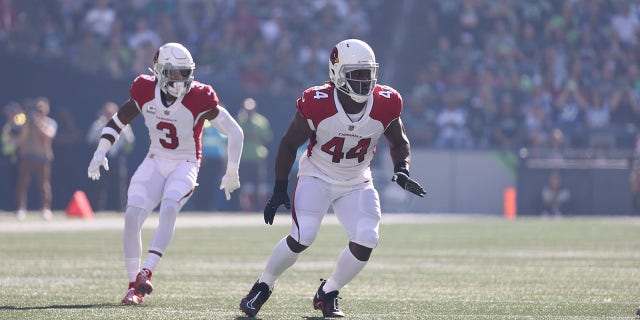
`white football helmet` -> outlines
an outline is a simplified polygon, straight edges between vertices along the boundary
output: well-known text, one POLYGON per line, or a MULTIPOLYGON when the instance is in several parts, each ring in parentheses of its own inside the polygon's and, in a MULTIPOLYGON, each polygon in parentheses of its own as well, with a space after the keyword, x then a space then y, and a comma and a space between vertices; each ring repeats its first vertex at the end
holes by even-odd
POLYGON ((166 43, 158 49, 154 57, 153 69, 151 70, 155 75, 162 91, 175 97, 180 98, 188 93, 191 87, 191 83, 194 78, 195 63, 188 49, 178 43, 166 43))
POLYGON ((335 85, 337 89, 350 96, 353 101, 360 103, 365 102, 372 93, 377 81, 377 71, 379 66, 376 62, 375 55, 371 47, 366 43, 357 39, 348 39, 340 42, 335 46, 331 53, 329 61, 329 75, 331 82, 335 85), (369 74, 364 77, 361 76, 357 78, 352 77, 351 72, 356 70, 368 70, 369 74))

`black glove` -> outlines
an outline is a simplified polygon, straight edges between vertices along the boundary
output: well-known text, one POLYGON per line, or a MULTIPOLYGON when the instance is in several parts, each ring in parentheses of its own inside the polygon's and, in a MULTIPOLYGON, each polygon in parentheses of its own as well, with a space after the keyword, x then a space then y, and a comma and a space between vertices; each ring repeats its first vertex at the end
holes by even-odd
POLYGON ((274 220, 275 214, 280 205, 284 205, 286 209, 291 209, 290 199, 287 192, 288 181, 284 180, 277 180, 275 184, 274 190, 272 196, 268 201, 265 207, 264 212, 264 220, 266 224, 272 225, 274 220))
POLYGON ((426 195, 426 191, 420 184, 409 177, 409 172, 406 168, 406 162, 403 161, 394 167, 394 174, 392 178, 392 181, 396 182, 399 186, 408 191, 421 197, 425 197, 423 196, 426 195))

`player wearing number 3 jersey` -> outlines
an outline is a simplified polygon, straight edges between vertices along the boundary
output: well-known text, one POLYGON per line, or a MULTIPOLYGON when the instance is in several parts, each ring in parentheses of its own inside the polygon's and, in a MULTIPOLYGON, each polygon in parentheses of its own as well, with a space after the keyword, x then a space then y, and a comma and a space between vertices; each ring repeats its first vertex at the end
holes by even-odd
POLYGON ((155 55, 152 70, 155 76, 141 75, 136 78, 130 88, 130 97, 102 130, 101 139, 88 168, 88 177, 94 180, 100 179, 100 166, 108 171, 108 161, 105 155, 118 138, 122 129, 138 116, 142 115, 149 132, 150 144, 148 154, 132 176, 129 186, 123 240, 125 264, 129 280, 129 286, 122 300, 123 304, 141 304, 145 295, 152 292, 151 276, 173 236, 175 223, 179 211, 192 194, 196 186, 201 156, 201 137, 205 120, 209 120, 215 128, 228 136, 228 159, 226 171, 220 186, 229 201, 230 193, 240 187, 238 171, 244 138, 242 129, 223 107, 219 105, 218 97, 212 87, 193 80, 195 65, 189 51, 179 43, 167 43, 159 48, 155 55), (144 265, 141 269, 142 244, 141 239, 141 228, 148 215, 159 204, 159 224, 151 241, 144 265))
POLYGON ((277 209, 281 204, 292 211, 292 225, 290 233, 275 246, 263 273, 240 303, 240 309, 249 316, 255 316, 270 295, 278 278, 295 263, 300 253, 314 242, 325 214, 331 207, 346 232, 349 242, 339 255, 333 272, 327 280, 322 281, 313 299, 313 307, 322 311, 324 317, 344 317, 344 312, 338 307, 338 292, 363 269, 378 241, 378 231, 381 214, 379 197, 372 180, 370 165, 378 140, 384 136, 389 146, 392 160, 395 165, 392 180, 408 191, 422 197, 427 193, 420 185, 409 177, 410 145, 401 121, 402 101, 400 94, 391 87, 376 84, 378 67, 373 51, 365 42, 355 39, 348 39, 337 44, 329 58, 329 74, 331 81, 323 85, 306 89, 296 103, 297 111, 286 133, 281 139, 275 166, 275 185, 273 193, 264 210, 265 223, 272 224, 277 209), (308 141, 308 148, 299 161, 299 170, 292 206, 287 190, 289 177, 298 147, 308 141))

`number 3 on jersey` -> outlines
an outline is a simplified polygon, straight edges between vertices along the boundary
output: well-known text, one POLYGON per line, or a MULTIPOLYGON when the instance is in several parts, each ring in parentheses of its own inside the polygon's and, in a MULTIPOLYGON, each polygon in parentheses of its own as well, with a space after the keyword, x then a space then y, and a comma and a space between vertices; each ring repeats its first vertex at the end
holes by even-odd
POLYGON ((341 137, 334 137, 326 143, 321 146, 321 150, 326 153, 332 156, 332 162, 339 163, 343 159, 352 159, 357 158, 359 163, 364 161, 365 155, 370 145, 371 138, 367 138, 359 140, 357 145, 352 148, 345 153, 343 151, 344 146, 345 138, 341 137))
POLYGON ((167 149, 176 149, 179 144, 177 134, 177 130, 174 124, 166 122, 160 122, 156 125, 156 129, 162 131, 165 135, 165 139, 159 139, 160 144, 167 149))

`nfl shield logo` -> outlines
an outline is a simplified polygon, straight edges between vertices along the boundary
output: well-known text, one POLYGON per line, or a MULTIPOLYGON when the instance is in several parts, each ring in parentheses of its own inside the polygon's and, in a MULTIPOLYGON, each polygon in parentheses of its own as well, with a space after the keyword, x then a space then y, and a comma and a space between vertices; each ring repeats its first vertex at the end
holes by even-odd
POLYGON ((355 127, 354 125, 349 125, 348 128, 349 131, 353 131, 355 127))
POLYGON ((171 113, 169 111, 165 110, 164 113, 165 115, 169 115, 171 113))

